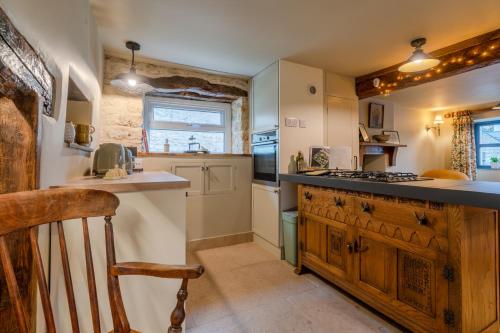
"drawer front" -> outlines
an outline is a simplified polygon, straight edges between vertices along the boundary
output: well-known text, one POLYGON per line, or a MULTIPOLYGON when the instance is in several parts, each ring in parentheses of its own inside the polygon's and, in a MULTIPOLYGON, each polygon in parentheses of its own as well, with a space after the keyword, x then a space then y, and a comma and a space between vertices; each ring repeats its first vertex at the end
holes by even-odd
POLYGON ((353 208, 353 197, 344 193, 344 192, 333 189, 310 187, 304 186, 301 195, 301 211, 312 215, 330 219, 340 222, 347 223, 347 220, 352 216, 353 208))
POLYGON ((416 245, 420 247, 434 249, 443 252, 447 252, 447 245, 448 225, 445 211, 441 208, 433 208, 428 206, 428 203, 417 204, 405 202, 401 202, 398 198, 374 199, 356 197, 354 205, 354 214, 359 227, 416 245))

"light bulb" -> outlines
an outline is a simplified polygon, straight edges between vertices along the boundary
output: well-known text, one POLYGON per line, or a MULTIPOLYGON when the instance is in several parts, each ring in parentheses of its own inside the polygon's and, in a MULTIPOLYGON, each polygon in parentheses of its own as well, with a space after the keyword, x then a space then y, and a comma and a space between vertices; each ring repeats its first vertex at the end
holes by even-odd
POLYGON ((132 87, 134 87, 137 83, 138 82, 134 79, 128 79, 128 85, 132 87))

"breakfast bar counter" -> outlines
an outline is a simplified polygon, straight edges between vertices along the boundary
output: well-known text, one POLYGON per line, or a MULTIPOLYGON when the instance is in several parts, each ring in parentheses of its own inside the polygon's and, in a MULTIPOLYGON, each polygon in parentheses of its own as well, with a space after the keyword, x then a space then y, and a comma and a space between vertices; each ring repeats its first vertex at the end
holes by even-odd
MULTIPOLYGON (((94 177, 85 177, 74 179, 55 187, 97 189, 112 192, 119 198, 120 204, 112 220, 114 231, 117 261, 133 261, 180 265, 186 265, 186 190, 191 183, 187 180, 165 171, 135 173, 124 179, 114 180, 105 180, 94 177)), ((170 311, 176 306, 176 297, 180 284, 180 280, 162 279, 149 279, 130 277, 120 278, 123 299, 132 327, 139 327, 145 332, 161 332, 168 326, 170 311), (157 309, 146 314, 142 309, 157 309)), ((61 300, 65 293, 65 287, 58 238, 57 228, 52 227, 51 268, 51 296, 59 332, 72 332, 67 303, 61 300)), ((85 258, 80 250, 84 248, 81 226, 77 221, 65 221, 64 226, 66 239, 68 246, 72 278, 76 282, 75 297, 78 304, 88 304, 88 293, 85 285, 80 285, 80 281, 86 281, 85 258)), ((99 304, 101 309, 108 309, 104 222, 104 218, 88 218, 99 304)), ((111 314, 104 311, 101 315, 101 332, 110 332, 113 328, 111 314)), ((80 325, 81 332, 92 332, 92 321, 82 321, 80 325)), ((80 318, 91 318, 90 307, 79 307, 80 318)))
MULTIPOLYGON (((298 251, 297 274, 305 268, 310 269, 414 332, 462 332, 466 333, 495 332, 500 331, 499 272, 499 234, 500 183, 434 179, 399 182, 391 182, 368 175, 374 179, 281 174, 280 181, 297 184, 298 228, 297 245, 298 251)), ((416 175, 412 175, 401 180, 415 179, 416 175)))

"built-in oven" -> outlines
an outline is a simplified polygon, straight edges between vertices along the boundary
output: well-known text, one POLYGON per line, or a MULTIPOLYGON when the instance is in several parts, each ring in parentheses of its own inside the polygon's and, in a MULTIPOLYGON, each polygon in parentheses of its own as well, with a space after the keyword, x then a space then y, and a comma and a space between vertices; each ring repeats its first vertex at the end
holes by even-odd
POLYGON ((253 170, 253 182, 255 183, 278 187, 278 135, 276 130, 264 132, 256 133, 252 134, 252 148, 253 170))

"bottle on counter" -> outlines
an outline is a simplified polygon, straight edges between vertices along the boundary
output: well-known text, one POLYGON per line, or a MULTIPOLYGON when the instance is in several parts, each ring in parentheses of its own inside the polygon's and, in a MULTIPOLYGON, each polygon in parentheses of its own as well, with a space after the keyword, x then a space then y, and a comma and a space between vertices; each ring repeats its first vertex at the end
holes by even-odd
POLYGON ((170 150, 170 145, 168 139, 165 139, 164 148, 164 152, 168 153, 170 150))
POLYGON ((305 169, 306 168, 306 164, 305 162, 303 153, 300 151, 299 151, 296 158, 296 163, 297 167, 296 168, 297 172, 299 172, 305 169))

